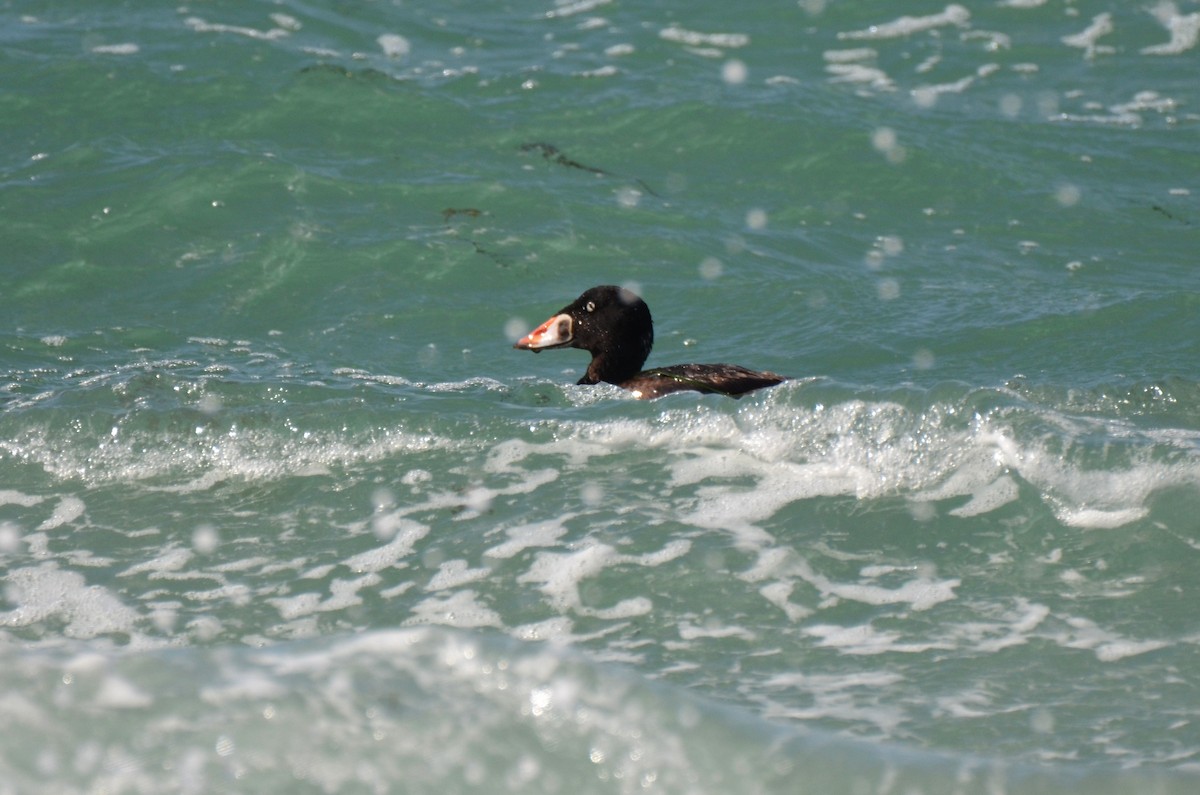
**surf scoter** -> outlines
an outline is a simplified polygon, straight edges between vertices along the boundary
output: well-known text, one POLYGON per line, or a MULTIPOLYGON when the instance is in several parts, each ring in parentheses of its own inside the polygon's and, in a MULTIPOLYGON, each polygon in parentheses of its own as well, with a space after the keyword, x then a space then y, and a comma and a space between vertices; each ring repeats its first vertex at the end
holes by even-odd
POLYGON ((515 348, 539 352, 546 349, 568 347, 580 348, 593 354, 585 376, 576 383, 583 385, 605 382, 630 390, 637 398, 650 399, 674 392, 688 390, 736 397, 753 390, 778 384, 787 378, 772 372, 756 371, 730 364, 685 364, 640 371, 653 346, 653 324, 648 305, 632 291, 616 286, 606 285, 591 288, 516 343, 515 348))

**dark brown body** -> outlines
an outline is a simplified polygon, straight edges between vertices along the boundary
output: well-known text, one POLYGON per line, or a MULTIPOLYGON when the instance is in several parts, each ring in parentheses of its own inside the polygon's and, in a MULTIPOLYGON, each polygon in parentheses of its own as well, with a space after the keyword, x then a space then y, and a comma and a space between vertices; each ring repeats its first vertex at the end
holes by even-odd
POLYGON ((630 291, 614 286, 598 286, 590 289, 516 343, 514 347, 535 352, 551 348, 572 347, 588 350, 593 357, 580 384, 610 383, 628 390, 638 398, 649 399, 680 391, 722 394, 736 398, 747 392, 781 383, 787 378, 772 372, 751 370, 737 365, 721 364, 685 364, 647 370, 641 369, 653 346, 653 323, 648 307, 642 299, 630 291))

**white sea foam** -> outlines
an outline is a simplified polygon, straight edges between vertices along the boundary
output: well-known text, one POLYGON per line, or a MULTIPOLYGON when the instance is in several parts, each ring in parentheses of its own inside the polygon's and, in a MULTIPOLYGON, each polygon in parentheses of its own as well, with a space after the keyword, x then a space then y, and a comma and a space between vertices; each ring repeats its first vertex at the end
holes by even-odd
POLYGON ((804 627, 804 633, 820 639, 819 645, 834 648, 845 654, 856 655, 873 655, 885 653, 921 653, 936 649, 950 648, 946 644, 927 642, 919 643, 901 642, 901 633, 892 631, 880 631, 869 625, 863 625, 846 627, 831 625, 815 624, 804 627))
POLYGON ((1143 518, 1149 513, 1148 508, 1141 507, 1114 510, 1082 509, 1061 509, 1056 512, 1060 521, 1069 526, 1084 528, 1101 529, 1109 529, 1123 526, 1143 518))
POLYGON ((1173 99, 1161 96, 1157 91, 1141 91, 1136 93, 1130 101, 1113 105, 1108 108, 1114 114, 1121 115, 1147 111, 1163 113, 1174 111, 1179 104, 1173 99))
POLYGON ((1019 497, 1019 487, 1011 477, 1002 476, 993 481, 981 484, 971 495, 970 500, 965 504, 949 511, 950 515, 961 517, 969 517, 988 513, 1014 501, 1019 497))
POLYGON ((396 530, 391 540, 384 544, 367 551, 352 556, 342 562, 354 572, 377 572, 396 565, 401 560, 412 554, 415 544, 429 533, 430 528, 426 525, 400 517, 396 521, 396 530))
POLYGON ((120 44, 99 45, 92 48, 93 53, 101 54, 124 55, 130 55, 137 54, 140 50, 139 44, 131 43, 118 43, 120 44))
POLYGON ((489 557, 502 559, 511 558, 529 547, 553 547, 566 532, 564 522, 570 520, 571 514, 558 518, 509 528, 505 530, 510 540, 489 548, 484 553, 489 557))
MULTIPOLYGON (((791 504, 812 498, 847 495, 866 500, 896 495, 912 500, 913 508, 966 497, 965 503, 944 508, 949 515, 967 519, 993 512, 1021 497, 1023 488, 1040 496, 1066 526, 1115 528, 1146 517, 1150 496, 1159 489, 1200 481, 1200 462, 1188 457, 1160 460, 1146 452, 1114 466, 1086 467, 1079 456, 1063 456, 1061 447, 1082 434, 1143 434, 1112 420, 1077 422, 1048 409, 1031 409, 1041 422, 1060 426, 1058 441, 1014 433, 1008 412, 982 413, 969 425, 952 418, 962 409, 950 403, 915 411, 890 402, 857 400, 792 408, 785 399, 750 403, 733 414, 703 408, 695 412, 665 407, 655 418, 552 422, 552 439, 507 438, 480 450, 470 442, 388 428, 359 439, 319 433, 297 442, 267 430, 197 447, 153 444, 153 437, 130 433, 98 450, 76 450, 34 435, 11 449, 66 477, 89 471, 103 478, 156 478, 153 489, 174 490, 181 487, 159 484, 165 474, 200 472, 187 488, 205 490, 233 476, 255 480, 311 474, 314 470, 405 454, 405 461, 418 462, 421 451, 456 449, 475 459, 483 478, 464 489, 431 492, 432 474, 409 462, 396 482, 421 496, 401 507, 376 512, 360 529, 374 531, 383 543, 342 561, 358 573, 383 570, 404 560, 430 527, 409 517, 419 512, 451 509, 458 521, 480 516, 508 496, 535 493, 551 484, 638 449, 662 463, 670 490, 670 512, 689 525, 730 535, 744 549, 768 549, 776 542, 767 525, 791 504)), ((503 560, 531 547, 556 545, 574 512, 503 529, 509 538, 493 543, 489 556, 503 560)), ((36 529, 43 534, 82 521, 87 507, 78 496, 63 496, 36 529)), ((33 507, 46 498, 10 491, 0 492, 0 501, 33 507)), ((1146 438, 1147 444, 1176 447, 1190 440, 1146 438)), ((604 483, 592 481, 592 489, 604 494, 604 483)), ((37 532, 24 538, 36 544, 37 532)))
POLYGON ((706 33, 690 30, 677 26, 671 26, 660 30, 659 37, 665 40, 695 47, 707 46, 717 48, 740 48, 750 44, 750 36, 740 33, 706 33))
POLYGON ((189 17, 184 20, 186 25, 195 32, 204 33, 229 33, 262 40, 275 40, 284 38, 290 35, 290 31, 282 26, 263 30, 242 26, 231 25, 219 23, 210 23, 200 17, 189 17))
POLYGON ((1167 0, 1158 4, 1151 11, 1170 33, 1170 40, 1165 43, 1142 48, 1140 53, 1154 55, 1176 55, 1196 47, 1197 43, 1200 38, 1200 12, 1184 15, 1180 14, 1176 4, 1167 0))
POLYGON ((30 507, 40 504, 45 498, 41 496, 26 494, 16 490, 4 489, 0 489, 0 505, 16 504, 23 507, 30 507))
POLYGON ((499 628, 505 626, 501 617, 496 611, 481 604, 475 591, 471 590, 463 590, 446 593, 440 593, 418 602, 412 609, 412 617, 404 623, 409 624, 434 624, 464 628, 495 627, 499 628))
POLYGON ((837 582, 815 572, 806 562, 800 561, 794 568, 795 573, 824 594, 872 605, 907 604, 915 611, 926 610, 942 602, 956 598, 955 590, 962 582, 956 578, 941 580, 921 576, 893 589, 870 584, 837 582))
POLYGON ((659 566, 687 553, 691 543, 683 539, 666 544, 660 551, 641 555, 622 555, 609 545, 597 543, 589 544, 576 551, 563 553, 539 552, 529 570, 518 578, 519 582, 536 584, 555 608, 561 612, 572 612, 601 618, 614 619, 646 614, 653 608, 649 598, 640 596, 623 599, 607 609, 585 605, 579 588, 583 580, 593 577, 606 568, 619 565, 659 566))
POLYGON ((41 531, 52 530, 73 522, 78 519, 84 514, 86 507, 82 500, 73 496, 68 496, 61 499, 51 515, 38 526, 37 530, 41 531))
POLYGON ((237 677, 202 688, 199 694, 204 702, 215 705, 234 704, 251 700, 266 700, 283 698, 287 693, 287 689, 276 677, 270 676, 265 672, 251 668, 240 672, 237 677))
POLYGON ((982 689, 970 688, 947 696, 940 696, 935 699, 935 714, 948 716, 954 718, 985 718, 993 713, 995 699, 986 691, 982 689))
MULTIPOLYGON (((183 569, 191 562, 195 555, 192 550, 181 548, 167 549, 160 555, 153 559, 130 566, 116 576, 127 577, 147 573, 153 578, 157 577, 162 578, 178 572, 183 569)), ((191 578, 190 573, 187 578, 191 578)))
POLYGON ((568 17, 592 11, 611 2, 613 0, 556 0, 555 8, 545 13, 545 17, 551 19, 568 17))
POLYGON ((1069 629, 1051 633, 1051 637, 1064 647, 1069 648, 1091 650, 1101 662, 1113 662, 1165 648, 1170 644, 1161 640, 1133 640, 1106 629, 1090 619, 1077 616, 1064 616, 1065 621, 1069 629))
POLYGON ((1013 607, 1000 615, 1000 620, 993 622, 973 622, 967 625, 956 627, 954 634, 964 641, 972 648, 983 653, 990 653, 1027 643, 1033 635, 1052 613, 1048 606, 1018 597, 1013 607))
MULTIPOLYGON (((849 674, 802 676, 785 674, 768 679, 768 687, 778 690, 800 690, 807 696, 802 707, 794 705, 795 698, 784 702, 766 699, 761 712, 768 719, 791 721, 814 721, 827 720, 872 726, 887 737, 908 720, 904 710, 895 704, 884 704, 882 699, 871 696, 864 697, 863 692, 884 692, 905 680, 901 676, 884 674, 849 674)), ((880 782, 878 789, 883 793, 891 790, 887 780, 880 782)))
POLYGON ((894 81, 885 71, 877 67, 854 63, 844 63, 834 62, 826 65, 826 71, 832 75, 831 82, 862 83, 880 90, 888 90, 894 88, 894 81))
POLYGON ((754 642, 758 640, 758 635, 742 627, 706 623, 699 626, 683 620, 678 626, 677 630, 681 639, 689 640, 714 638, 718 639, 727 638, 736 638, 749 642, 754 642))
POLYGON ((266 601, 276 607, 283 619, 290 621, 317 613, 338 611, 361 604, 363 599, 358 593, 364 588, 373 587, 381 582, 380 576, 372 572, 351 580, 335 579, 329 583, 330 596, 323 598, 320 593, 308 592, 286 597, 271 598, 266 601))
MULTIPOLYGON (((818 572, 810 562, 793 550, 782 546, 772 546, 760 550, 754 564, 738 576, 749 583, 771 581, 759 591, 767 600, 783 609, 791 616, 787 600, 796 581, 802 581, 816 589, 826 601, 848 600, 876 606, 893 605, 905 605, 914 611, 922 611, 956 598, 955 591, 962 583, 958 578, 939 580, 929 573, 917 572, 917 576, 894 588, 890 588, 872 583, 873 574, 864 575, 864 581, 850 582, 837 581, 818 572)), ((796 616, 801 618, 808 612, 807 608, 797 607, 796 616)))
POLYGON ((411 49, 411 45, 408 39, 401 35, 392 33, 386 33, 378 36, 376 40, 385 55, 390 58, 401 58, 408 55, 411 49))
POLYGON ((790 621, 797 622, 813 614, 813 609, 795 604, 790 598, 794 588, 794 583, 785 581, 774 581, 759 588, 759 594, 768 602, 781 609, 790 621))
POLYGON ((838 39, 857 40, 887 39, 901 37, 945 26, 965 26, 970 22, 971 14, 965 7, 957 4, 950 4, 940 13, 923 16, 902 16, 890 22, 874 25, 862 30, 838 33, 838 39))
POLYGON ((470 568, 467 560, 455 559, 442 562, 437 573, 430 580, 426 589, 430 591, 453 589, 465 584, 478 581, 487 577, 492 571, 488 568, 470 568))
POLYGON ((1091 58, 1097 54, 1111 52, 1113 48, 1104 48, 1099 46, 1097 42, 1101 38, 1113 32, 1112 14, 1107 11, 1094 17, 1088 27, 1078 33, 1062 37, 1060 41, 1069 46, 1084 49, 1086 57, 1091 58))
POLYGON ((63 633, 66 637, 84 639, 113 634, 133 635, 140 615, 103 586, 88 586, 83 576, 76 572, 60 569, 56 563, 47 562, 37 566, 7 571, 5 593, 9 602, 16 605, 13 609, 0 613, 0 626, 25 627, 52 619, 65 623, 63 633))
POLYGON ((559 643, 570 641, 572 637, 573 622, 566 616, 557 616, 546 620, 518 626, 509 630, 512 636, 521 640, 532 641, 553 641, 559 643))
POLYGON ((834 50, 828 50, 823 53, 823 57, 826 62, 833 64, 845 64, 874 59, 878 56, 878 51, 872 48, 863 47, 859 48, 834 50))
POLYGON ((314 613, 321 600, 321 595, 309 592, 290 597, 280 597, 270 600, 270 604, 274 605, 284 619, 288 620, 314 613))
POLYGON ((943 94, 962 93, 973 85, 976 79, 975 75, 967 75, 954 82, 919 86, 912 91, 913 99, 923 107, 929 107, 934 104, 939 96, 943 94))
MULTIPOLYGON (((180 438, 179 433, 155 434, 126 432, 102 439, 97 445, 77 446, 75 440, 33 430, 20 440, 0 439, 0 449, 37 463, 53 475, 64 479, 82 478, 90 483, 155 481, 171 475, 172 483, 149 483, 147 488, 182 494, 207 490, 230 479, 269 480, 294 476, 319 476, 329 474, 332 466, 374 461, 406 451, 413 452, 434 449, 450 450, 462 443, 453 439, 388 428, 377 429, 358 439, 335 431, 298 431, 284 423, 277 427, 247 430, 235 426, 217 433, 202 425, 190 437, 180 438)), ((74 496, 62 508, 78 504, 74 496)))
POLYGON ((94 702, 97 707, 108 709, 144 709, 150 707, 154 702, 154 697, 148 692, 140 688, 122 676, 113 674, 104 677, 94 697, 94 702))
MULTIPOLYGON (((850 401, 796 410, 769 404, 753 405, 732 418, 719 412, 675 415, 669 408, 656 423, 627 420, 564 423, 553 441, 537 442, 515 439, 499 443, 487 454, 486 470, 544 483, 631 449, 651 450, 665 462, 676 517, 693 526, 729 534, 745 549, 770 549, 775 539, 763 526, 792 503, 817 497, 847 495, 867 500, 892 495, 906 495, 916 506, 966 497, 965 503, 947 508, 949 515, 966 519, 990 513, 1018 500, 1026 483, 1068 526, 1115 527, 1144 518, 1151 494, 1164 487, 1200 483, 1200 461, 1189 458, 1160 462, 1148 453, 1111 467, 1091 468, 1062 455, 1061 443, 1051 438, 1021 438, 1012 431, 1008 412, 978 415, 970 426, 954 424, 955 406, 939 406, 918 414, 896 404, 850 401), (562 465, 543 469, 540 462, 557 458, 562 465)), ((1052 411, 1038 410, 1042 421, 1057 426, 1065 443, 1082 434, 1136 435, 1142 433, 1111 420, 1081 422, 1052 411)), ((524 547, 514 544, 498 546, 498 558, 524 547)), ((1164 439, 1162 443, 1177 448, 1181 441, 1164 439)))

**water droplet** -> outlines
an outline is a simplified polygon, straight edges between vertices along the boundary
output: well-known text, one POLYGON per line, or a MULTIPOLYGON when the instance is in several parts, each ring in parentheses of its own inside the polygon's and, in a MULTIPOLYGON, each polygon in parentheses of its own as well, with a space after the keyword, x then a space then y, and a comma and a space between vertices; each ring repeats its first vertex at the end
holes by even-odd
POLYGON ((1023 100, 1018 94, 1010 93, 1005 95, 1000 99, 999 106, 1000 112, 1006 117, 1011 119, 1015 118, 1019 115, 1023 105, 1023 100))
POLYGON ((760 208, 752 208, 746 212, 746 226, 753 230, 762 230, 767 226, 768 220, 767 212, 760 208))
POLYGON ((526 334, 530 329, 529 324, 524 320, 517 317, 513 317, 506 322, 504 328, 504 334, 509 341, 514 343, 526 334))
POLYGON ((1057 188, 1055 194, 1056 201, 1063 207, 1073 207, 1080 201, 1081 195, 1081 190, 1078 186, 1068 183, 1064 183, 1057 188))
POLYGON ((0 523, 0 553, 10 553, 16 551, 20 541, 20 530, 18 526, 10 522, 0 523))
POLYGON ((221 735, 217 740, 215 746, 216 753, 222 757, 226 757, 232 755, 235 749, 235 745, 232 739, 225 735, 221 735))
POLYGON ((897 134, 891 127, 880 127, 873 132, 871 138, 872 146, 886 157, 889 162, 896 164, 903 162, 907 156, 906 148, 899 144, 897 134))
POLYGON ((721 276, 723 265, 721 261, 714 257, 707 257, 700 263, 699 270, 700 276, 706 280, 714 280, 721 276))
POLYGON ((604 497, 604 492, 602 487, 595 483, 587 483, 581 489, 581 499, 589 508, 594 508, 602 504, 604 497))
POLYGON ((372 510, 379 511, 385 510, 394 506, 396 502, 395 497, 392 491, 386 488, 381 487, 373 491, 371 498, 372 510))
POLYGON ((622 207, 631 209, 637 207, 643 195, 641 191, 631 187, 624 187, 616 191, 616 196, 618 204, 622 207))
POLYGON ((214 526, 208 524, 204 524, 197 527, 193 533, 192 540, 193 549, 200 554, 210 554, 216 550, 220 542, 219 534, 214 526))
POLYGON ((1030 717, 1030 725, 1032 730, 1037 733, 1047 734, 1053 732, 1055 724, 1054 718, 1051 712, 1043 708, 1032 710, 1030 717))
POLYGON ((737 59, 731 59, 724 64, 722 68, 722 78, 728 85, 739 85, 745 82, 748 70, 744 62, 737 59))

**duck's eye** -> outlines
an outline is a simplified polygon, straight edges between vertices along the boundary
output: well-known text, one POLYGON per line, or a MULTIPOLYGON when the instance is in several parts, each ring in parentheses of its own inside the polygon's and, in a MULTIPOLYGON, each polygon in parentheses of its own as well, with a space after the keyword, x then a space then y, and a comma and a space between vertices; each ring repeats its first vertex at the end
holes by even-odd
POLYGON ((593 301, 589 301, 586 305, 585 308, 588 313, 594 312, 595 308, 595 304, 593 301))

